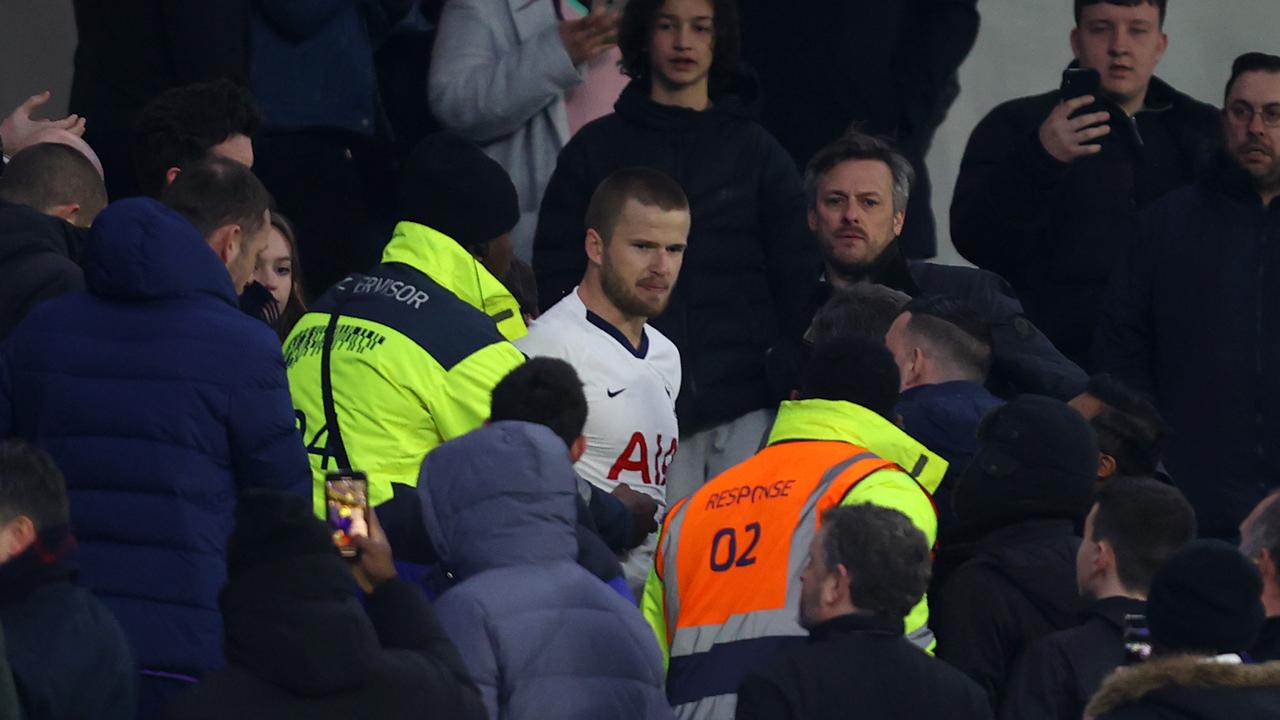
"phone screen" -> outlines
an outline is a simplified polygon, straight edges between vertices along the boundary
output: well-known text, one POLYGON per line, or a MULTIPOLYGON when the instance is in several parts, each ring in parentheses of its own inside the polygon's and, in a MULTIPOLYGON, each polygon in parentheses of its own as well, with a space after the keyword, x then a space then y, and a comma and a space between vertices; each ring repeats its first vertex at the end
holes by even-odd
POLYGON ((1139 664, 1146 661, 1150 656, 1152 652, 1150 633, 1145 616, 1138 614, 1127 614, 1124 618, 1125 665, 1139 664))
POLYGON ((343 557, 354 557, 357 553, 357 549, 352 543, 352 537, 368 535, 368 509, 367 478, 364 473, 356 471, 329 474, 325 480, 326 496, 326 511, 327 521, 332 532, 333 542, 343 557))

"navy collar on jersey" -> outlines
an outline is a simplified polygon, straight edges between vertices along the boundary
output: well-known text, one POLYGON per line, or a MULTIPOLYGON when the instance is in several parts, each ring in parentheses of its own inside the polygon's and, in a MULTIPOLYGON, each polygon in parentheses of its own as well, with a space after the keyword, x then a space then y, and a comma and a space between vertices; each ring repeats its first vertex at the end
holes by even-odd
POLYGON ((645 330, 643 330, 639 347, 634 347, 626 336, 616 327, 587 308, 585 317, 589 322, 602 330, 611 336, 638 359, 644 359, 647 355, 649 344, 649 339, 645 330))

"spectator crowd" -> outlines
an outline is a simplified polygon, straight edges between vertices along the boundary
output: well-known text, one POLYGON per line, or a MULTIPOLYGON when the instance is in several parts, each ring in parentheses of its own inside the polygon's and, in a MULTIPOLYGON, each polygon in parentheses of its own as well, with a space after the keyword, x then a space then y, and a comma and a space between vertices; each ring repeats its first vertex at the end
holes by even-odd
POLYGON ((999 104, 973 129, 949 211, 931 206, 926 151, 959 91, 957 72, 980 32, 978 0, 824 1, 805 8, 732 0, 235 0, 212 3, 74 1, 79 37, 69 117, 40 120, 49 93, 34 94, 0 123, 0 719, 391 718, 623 720, 1280 718, 1280 47, 1247 52, 1222 69, 1223 98, 1192 99, 1155 75, 1170 44, 1164 21, 1184 0, 1061 0, 1073 60, 1046 93, 999 104), (363 488, 351 537, 333 523, 328 481, 338 475, 363 488), (969 268, 934 263, 936 225, 946 221, 969 268))

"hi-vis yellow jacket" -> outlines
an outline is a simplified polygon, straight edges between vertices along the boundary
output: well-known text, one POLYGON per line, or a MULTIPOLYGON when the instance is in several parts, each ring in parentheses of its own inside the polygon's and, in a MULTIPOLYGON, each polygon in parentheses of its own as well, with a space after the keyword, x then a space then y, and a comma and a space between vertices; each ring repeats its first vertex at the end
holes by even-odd
MULTIPOLYGON (((652 573, 645 587, 642 608, 669 659, 667 691, 678 718, 731 717, 736 703, 736 689, 746 671, 765 662, 806 633, 798 623, 801 574, 822 513, 832 506, 870 503, 902 511, 934 543, 938 522, 931 496, 943 478, 948 463, 877 414, 846 401, 806 400, 783 403, 767 446, 760 453, 707 483, 688 499, 673 505, 665 520, 652 573)), ((925 649, 933 647, 925 598, 904 619, 908 638, 925 649)))
POLYGON ((479 426, 489 415, 492 388, 525 358, 509 341, 527 333, 518 305, 508 290, 454 240, 424 225, 400 222, 377 267, 367 275, 350 275, 317 301, 285 340, 284 351, 295 412, 308 452, 315 485, 314 502, 317 513, 323 516, 325 474, 343 466, 368 473, 370 501, 374 506, 392 498, 394 482, 415 487, 423 457, 432 449, 479 426))

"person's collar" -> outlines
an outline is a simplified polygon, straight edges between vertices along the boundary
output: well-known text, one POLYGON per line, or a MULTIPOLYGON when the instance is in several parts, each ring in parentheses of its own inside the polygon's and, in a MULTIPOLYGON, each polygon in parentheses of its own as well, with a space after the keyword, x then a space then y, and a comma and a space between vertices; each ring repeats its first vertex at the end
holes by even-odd
POLYGON ((919 385, 902 391, 899 396, 900 400, 912 400, 927 397, 945 397, 968 396, 979 394, 986 395, 990 394, 982 384, 971 380, 954 380, 936 383, 919 385))
POLYGON ((902 619, 887 618, 883 616, 868 614, 847 614, 824 621, 810 631, 810 642, 823 642, 853 633, 866 633, 891 637, 901 637, 903 633, 903 623, 902 619))
POLYGON ((825 441, 846 442, 866 449, 885 459, 895 463, 931 493, 936 490, 945 474, 948 462, 908 435, 898 426, 876 413, 851 402, 815 399, 782 402, 768 441, 769 445, 783 442, 804 441, 825 441))
POLYGON ((1126 615, 1144 615, 1146 611, 1146 601, 1123 596, 1113 596, 1092 601, 1084 611, 1085 615, 1099 617, 1119 629, 1123 629, 1126 615))

